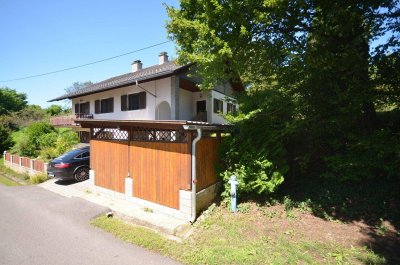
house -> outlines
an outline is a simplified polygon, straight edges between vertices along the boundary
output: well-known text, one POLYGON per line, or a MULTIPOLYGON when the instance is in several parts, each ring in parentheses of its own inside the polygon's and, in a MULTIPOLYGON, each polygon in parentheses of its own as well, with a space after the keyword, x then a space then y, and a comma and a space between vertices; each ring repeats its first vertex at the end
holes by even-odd
POLYGON ((107 79, 79 90, 64 95, 51 100, 56 101, 66 99, 72 99, 73 113, 77 118, 86 118, 116 120, 184 120, 201 121, 211 123, 227 123, 220 114, 225 114, 230 111, 236 111, 233 95, 233 88, 229 82, 224 83, 207 92, 200 91, 197 86, 198 80, 189 77, 193 64, 188 64, 181 66, 176 65, 173 61, 169 61, 167 53, 163 52, 159 55, 159 64, 144 69, 140 60, 132 62, 132 72, 107 79))
POLYGON ((169 60, 167 53, 163 52, 159 55, 159 64, 144 69, 140 60, 132 62, 132 72, 111 78, 56 98, 50 101, 68 99, 72 100, 74 118, 52 120, 59 125, 70 125, 85 133, 91 144, 91 161, 90 180, 102 192, 132 201, 152 209, 181 218, 194 221, 199 210, 207 205, 214 198, 218 182, 214 166, 217 162, 217 146, 221 139, 221 133, 230 128, 221 114, 236 111, 236 106, 233 96, 234 90, 232 85, 228 82, 221 84, 210 91, 200 91, 197 85, 199 81, 189 76, 195 67, 192 63, 180 66, 169 60))

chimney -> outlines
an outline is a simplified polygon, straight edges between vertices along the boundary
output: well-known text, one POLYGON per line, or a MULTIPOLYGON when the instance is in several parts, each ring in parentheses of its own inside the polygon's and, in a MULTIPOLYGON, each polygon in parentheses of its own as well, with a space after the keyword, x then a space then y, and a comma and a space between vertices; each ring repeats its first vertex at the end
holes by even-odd
POLYGON ((132 72, 136 72, 137 71, 142 70, 142 64, 140 60, 137 60, 135 61, 131 64, 132 68, 132 72))
POLYGON ((168 56, 167 52, 161 52, 159 55, 159 65, 161 65, 167 62, 168 62, 168 56))

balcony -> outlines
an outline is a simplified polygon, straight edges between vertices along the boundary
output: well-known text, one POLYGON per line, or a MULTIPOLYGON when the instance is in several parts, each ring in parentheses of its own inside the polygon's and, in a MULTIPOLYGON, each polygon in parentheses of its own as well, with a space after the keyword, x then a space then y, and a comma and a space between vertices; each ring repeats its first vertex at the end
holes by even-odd
POLYGON ((205 111, 200 111, 202 112, 198 112, 192 119, 192 121, 208 122, 207 121, 207 112, 205 111))
POLYGON ((67 127, 76 126, 80 126, 73 120, 80 119, 93 119, 93 114, 77 113, 76 114, 64 116, 51 117, 50 120, 50 124, 57 127, 63 127, 63 126, 67 127))

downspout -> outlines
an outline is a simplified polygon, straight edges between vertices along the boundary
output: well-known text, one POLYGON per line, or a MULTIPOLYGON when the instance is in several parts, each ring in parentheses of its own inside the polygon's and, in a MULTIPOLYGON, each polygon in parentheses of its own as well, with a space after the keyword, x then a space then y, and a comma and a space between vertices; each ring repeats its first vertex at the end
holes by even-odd
POLYGON ((196 186, 197 182, 196 173, 196 146, 198 142, 201 138, 202 136, 202 129, 197 127, 196 129, 197 131, 197 135, 195 139, 193 140, 192 145, 192 179, 191 177, 192 183, 192 201, 191 214, 191 218, 190 222, 193 223, 196 219, 196 186))

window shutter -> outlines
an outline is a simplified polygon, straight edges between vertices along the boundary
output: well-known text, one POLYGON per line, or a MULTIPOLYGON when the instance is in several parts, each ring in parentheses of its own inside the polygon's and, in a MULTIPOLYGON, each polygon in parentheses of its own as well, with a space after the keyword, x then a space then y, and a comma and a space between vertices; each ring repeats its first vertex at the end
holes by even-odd
POLYGON ((114 112, 114 98, 109 98, 108 101, 109 102, 108 107, 108 112, 114 112))
POLYGON ((75 114, 78 114, 79 112, 79 103, 76 103, 75 106, 75 114))
POLYGON ((101 113, 100 112, 100 100, 96 100, 95 103, 95 114, 101 113))
POLYGON ((146 92, 143 92, 139 93, 139 109, 145 109, 146 107, 146 92))
POLYGON ((218 100, 214 98, 213 101, 214 105, 213 103, 213 107, 214 113, 218 113, 218 100))
POLYGON ((128 109, 127 106, 127 95, 121 95, 121 111, 126 111, 128 109))

